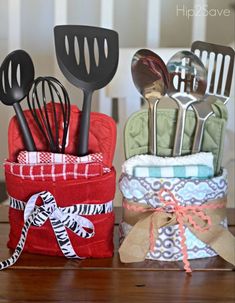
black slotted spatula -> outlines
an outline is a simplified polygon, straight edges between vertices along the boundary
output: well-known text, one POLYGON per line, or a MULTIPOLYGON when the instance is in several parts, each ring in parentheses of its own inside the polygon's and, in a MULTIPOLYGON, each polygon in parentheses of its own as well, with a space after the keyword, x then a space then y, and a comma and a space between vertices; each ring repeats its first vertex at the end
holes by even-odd
POLYGON ((82 89, 84 94, 82 113, 79 130, 78 143, 78 155, 81 156, 88 154, 89 127, 92 95, 94 91, 102 88, 110 82, 114 75, 117 69, 119 53, 118 40, 118 35, 115 31, 103 28, 97 27, 74 25, 62 25, 54 27, 55 45, 56 53, 58 64, 65 77, 74 85, 82 89))

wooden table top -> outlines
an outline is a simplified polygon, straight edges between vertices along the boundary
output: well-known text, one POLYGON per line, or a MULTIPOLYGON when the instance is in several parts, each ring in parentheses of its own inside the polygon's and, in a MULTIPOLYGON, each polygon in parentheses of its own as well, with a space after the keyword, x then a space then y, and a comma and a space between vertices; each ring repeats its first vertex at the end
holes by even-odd
MULTIPOLYGON (((189 261, 194 271, 191 277, 185 274, 182 262, 161 262, 149 260, 140 263, 128 264, 120 263, 117 251, 118 247, 118 223, 121 217, 121 209, 116 207, 115 246, 115 253, 113 258, 101 259, 71 260, 61 257, 52 257, 23 253, 18 262, 10 268, 0 272, 0 302, 81 302, 146 302, 167 303, 171 302, 178 303, 191 302, 195 303, 212 302, 230 303, 235 302, 235 268, 219 257, 195 260, 189 261)), ((7 258, 12 254, 6 246, 9 230, 8 211, 6 206, 0 206, 0 261, 7 258)), ((235 235, 235 209, 229 209, 228 214, 230 229, 235 235)))

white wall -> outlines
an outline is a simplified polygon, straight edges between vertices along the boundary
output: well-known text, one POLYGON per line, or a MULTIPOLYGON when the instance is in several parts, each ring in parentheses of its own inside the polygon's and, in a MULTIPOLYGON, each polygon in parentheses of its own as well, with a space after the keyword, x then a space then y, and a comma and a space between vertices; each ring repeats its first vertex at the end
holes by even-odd
MULTIPOLYGON (((4 178, 3 177, 3 159, 6 157, 8 148, 7 147, 7 127, 9 119, 11 114, 11 110, 7 107, 0 104, 0 179, 4 178)), ((0 2, 0 62, 4 58, 7 53, 8 49, 7 45, 8 37, 8 29, 7 25, 8 21, 8 8, 6 4, 6 1, 2 0, 0 2)))
POLYGON ((139 0, 121 0, 117 1, 114 1, 114 21, 113 25, 114 29, 120 33, 119 42, 121 47, 140 47, 146 45, 147 29, 147 25, 146 21, 147 15, 147 1, 139 0))

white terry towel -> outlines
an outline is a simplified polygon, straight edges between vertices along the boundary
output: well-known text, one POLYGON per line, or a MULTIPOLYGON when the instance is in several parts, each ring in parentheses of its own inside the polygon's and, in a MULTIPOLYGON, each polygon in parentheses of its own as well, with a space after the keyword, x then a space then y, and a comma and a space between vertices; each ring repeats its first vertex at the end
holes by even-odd
POLYGON ((122 166, 122 172, 131 175, 133 175, 133 171, 134 167, 139 166, 137 167, 144 166, 171 166, 186 165, 184 166, 191 165, 205 165, 211 168, 214 173, 213 160, 213 154, 210 152, 201 152, 199 153, 190 155, 175 157, 162 157, 151 155, 137 155, 132 157, 125 161, 123 165, 122 166))

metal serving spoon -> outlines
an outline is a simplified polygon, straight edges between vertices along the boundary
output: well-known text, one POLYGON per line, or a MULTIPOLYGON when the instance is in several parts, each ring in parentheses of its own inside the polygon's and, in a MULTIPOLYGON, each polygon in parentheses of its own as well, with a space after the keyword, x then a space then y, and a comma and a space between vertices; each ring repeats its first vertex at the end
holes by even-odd
POLYGON ((144 98, 148 103, 149 107, 149 150, 150 154, 157 155, 157 136, 156 132, 157 128, 156 113, 156 109, 158 104, 160 100, 166 93, 168 86, 169 80, 168 76, 168 72, 165 64, 159 56, 153 52, 147 49, 139 49, 134 55, 132 61, 131 68, 133 81, 137 89, 144 98))
POLYGON ((189 106, 198 101, 203 99, 206 90, 207 82, 207 73, 205 68, 200 59, 196 55, 189 51, 181 51, 174 54, 168 62, 167 66, 170 78, 170 81, 167 93, 177 103, 178 107, 178 112, 176 128, 174 144, 173 152, 173 156, 177 156, 181 155, 185 123, 186 112, 189 106))

